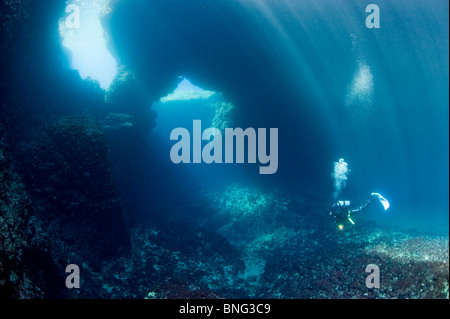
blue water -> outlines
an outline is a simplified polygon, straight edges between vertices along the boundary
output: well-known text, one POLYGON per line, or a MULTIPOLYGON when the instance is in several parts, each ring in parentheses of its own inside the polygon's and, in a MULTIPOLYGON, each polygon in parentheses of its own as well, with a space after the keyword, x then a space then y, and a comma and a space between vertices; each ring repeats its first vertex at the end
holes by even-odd
MULTIPOLYGON (((132 5, 119 4, 112 17, 110 26, 116 52, 122 62, 134 72, 151 96, 162 97, 175 89, 178 76, 183 76, 204 89, 223 93, 223 99, 237 105, 236 127, 279 127, 279 170, 272 176, 258 176, 256 166, 249 165, 243 182, 279 185, 331 201, 332 185, 331 173, 334 162, 341 158, 347 160, 351 171, 341 197, 357 202, 363 202, 371 192, 379 192, 391 201, 390 213, 368 212, 365 217, 387 224, 437 231, 448 232, 448 143, 448 3, 444 1, 378 1, 381 24, 379 30, 365 27, 365 3, 358 1, 245 1, 234 3, 219 1, 207 4, 203 1, 165 1, 160 3, 137 2, 132 5)), ((167 130, 157 136, 163 165, 169 170, 191 175, 190 179, 179 179, 172 188, 182 187, 191 183, 226 183, 223 177, 242 179, 242 174, 229 175, 230 166, 222 165, 212 168, 205 165, 186 165, 176 168, 169 162, 168 150, 172 145, 168 132, 175 127, 190 127, 193 119, 212 116, 207 106, 201 111, 202 101, 171 102, 170 110, 159 107, 156 123, 167 130), (211 182, 211 170, 216 178, 211 182)))

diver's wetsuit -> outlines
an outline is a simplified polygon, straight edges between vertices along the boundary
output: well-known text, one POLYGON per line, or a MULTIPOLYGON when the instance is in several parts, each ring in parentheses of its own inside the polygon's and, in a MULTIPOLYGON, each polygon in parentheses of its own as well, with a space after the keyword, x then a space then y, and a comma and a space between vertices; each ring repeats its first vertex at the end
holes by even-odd
POLYGON ((349 209, 349 203, 348 205, 343 201, 338 202, 332 205, 331 209, 330 207, 329 215, 335 219, 336 224, 338 224, 339 229, 342 230, 345 224, 349 221, 353 224, 354 224, 353 220, 350 217, 366 209, 372 202, 371 200, 367 200, 364 204, 357 208, 351 209, 349 209))
POLYGON ((372 203, 371 200, 367 200, 365 203, 358 208, 350 210, 350 215, 353 215, 362 211, 365 209, 372 203))

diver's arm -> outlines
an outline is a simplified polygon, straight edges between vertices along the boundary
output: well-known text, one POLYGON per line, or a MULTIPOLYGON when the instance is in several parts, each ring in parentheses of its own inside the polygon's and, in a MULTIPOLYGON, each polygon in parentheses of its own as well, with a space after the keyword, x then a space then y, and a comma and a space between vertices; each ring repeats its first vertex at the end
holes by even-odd
POLYGON ((364 210, 372 203, 371 200, 367 200, 363 205, 358 208, 353 209, 349 211, 350 215, 353 215, 360 212, 364 210))

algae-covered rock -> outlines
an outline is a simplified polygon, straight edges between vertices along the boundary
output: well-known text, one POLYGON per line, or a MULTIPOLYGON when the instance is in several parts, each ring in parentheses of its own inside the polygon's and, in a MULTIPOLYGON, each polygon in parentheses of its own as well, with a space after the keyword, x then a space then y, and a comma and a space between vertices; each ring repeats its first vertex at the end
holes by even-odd
POLYGON ((233 115, 235 110, 235 108, 234 104, 225 102, 217 102, 215 105, 215 115, 212 121, 212 126, 224 132, 225 128, 230 128, 234 127, 233 119, 233 115))
POLYGON ((155 101, 150 98, 151 94, 148 92, 144 91, 138 80, 134 74, 123 67, 121 67, 111 85, 105 93, 105 101, 109 108, 114 113, 125 113, 129 114, 129 122, 134 129, 142 135, 146 135, 151 128, 155 125, 155 120, 156 116, 155 112, 151 110, 151 106, 155 101))
MULTIPOLYGON (((44 279, 53 268, 53 264, 50 257, 48 238, 40 223, 32 215, 33 208, 32 203, 19 176, 14 172, 12 164, 7 155, 5 139, 1 137, 0 142, 0 298, 36 298, 51 297, 52 290, 44 279)), ((54 278, 58 277, 58 273, 53 273, 54 278)), ((0 133, 5 133, 0 126, 0 133)))
POLYGON ((122 248, 127 247, 129 239, 125 217, 112 176, 109 159, 109 150, 106 137, 99 121, 90 114, 58 117, 45 127, 45 130, 36 130, 33 134, 32 140, 22 142, 18 156, 22 158, 20 171, 30 192, 39 204, 40 210, 39 216, 47 225, 53 245, 54 258, 62 266, 66 266, 68 259, 76 263, 87 263, 93 267, 122 248))

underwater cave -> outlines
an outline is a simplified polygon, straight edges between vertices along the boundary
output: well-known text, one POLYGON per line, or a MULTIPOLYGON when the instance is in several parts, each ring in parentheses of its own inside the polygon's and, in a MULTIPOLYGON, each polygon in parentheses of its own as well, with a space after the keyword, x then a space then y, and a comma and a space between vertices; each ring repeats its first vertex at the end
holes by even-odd
POLYGON ((449 137, 448 2, 377 0, 381 22, 375 29, 366 26, 366 4, 359 1, 188 0, 109 0, 59 1, 14 0, 0 3, 1 52, 0 151, 0 299, 444 299, 448 299, 449 137), (382 280, 378 288, 366 286, 367 265, 378 265, 382 280), (183 145, 182 133, 187 131, 188 141, 183 145))

